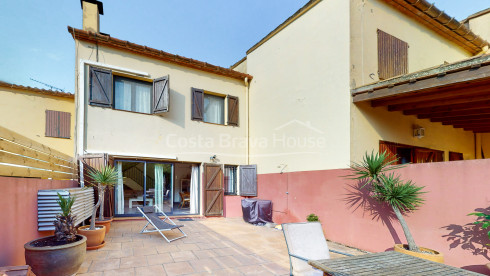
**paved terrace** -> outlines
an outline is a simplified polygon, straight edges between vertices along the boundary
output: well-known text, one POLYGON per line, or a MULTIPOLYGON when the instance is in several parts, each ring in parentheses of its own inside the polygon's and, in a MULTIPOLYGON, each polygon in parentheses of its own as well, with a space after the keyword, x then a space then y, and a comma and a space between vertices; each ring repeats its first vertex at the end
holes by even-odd
MULTIPOLYGON (((195 275, 289 275, 289 262, 286 245, 282 231, 270 228, 254 226, 246 223, 240 218, 210 218, 191 221, 174 221, 185 226, 183 230, 189 236, 169 244, 157 233, 140 234, 139 232, 145 224, 144 220, 118 221, 113 222, 112 227, 106 238, 107 246, 95 251, 87 251, 86 259, 79 271, 78 275, 86 276, 91 275, 195 275)), ((363 254, 359 251, 329 242, 330 248, 356 255, 363 254)), ((333 259, 345 256, 331 253, 333 259)))

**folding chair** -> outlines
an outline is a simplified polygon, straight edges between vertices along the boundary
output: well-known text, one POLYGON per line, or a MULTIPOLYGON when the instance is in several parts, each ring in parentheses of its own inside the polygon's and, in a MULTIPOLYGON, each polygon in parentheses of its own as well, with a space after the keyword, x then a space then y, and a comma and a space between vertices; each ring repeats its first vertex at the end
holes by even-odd
POLYGON ((170 242, 187 236, 180 228, 185 226, 183 225, 177 225, 162 211, 156 205, 154 206, 136 207, 142 214, 148 222, 139 233, 145 233, 158 232, 164 237, 166 241, 170 243, 170 242), (174 229, 178 229, 183 235, 179 237, 170 240, 164 235, 163 231, 170 231, 174 229), (165 218, 162 220, 156 213, 162 213, 165 218), (148 230, 147 228, 151 224, 155 229, 153 230, 148 230), (170 223, 165 222, 167 219, 170 223))
MULTIPOLYGON (((282 227, 286 242, 290 261, 290 275, 323 275, 323 272, 314 268, 307 263, 309 260, 330 259, 330 252, 328 245, 324 236, 322 227, 319 222, 309 222, 307 223, 288 223, 282 224, 282 227)), ((353 256, 349 254, 333 250, 330 251, 349 256, 353 256)))

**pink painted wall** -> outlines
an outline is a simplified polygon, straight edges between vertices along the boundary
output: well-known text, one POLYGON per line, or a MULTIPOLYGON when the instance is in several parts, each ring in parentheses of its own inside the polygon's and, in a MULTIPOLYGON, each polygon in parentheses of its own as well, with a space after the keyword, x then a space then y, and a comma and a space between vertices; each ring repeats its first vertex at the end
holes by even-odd
POLYGON ((57 189, 71 187, 77 187, 77 182, 66 180, 56 180, 4 177, 0 177, 0 218, 3 224, 0 228, 0 242, 1 246, 0 255, 0 266, 22 265, 25 264, 24 251, 23 245, 27 242, 36 238, 45 236, 52 235, 52 232, 37 232, 37 191, 40 189, 57 189))
MULTIPOLYGON (((327 239, 372 252, 391 250, 393 244, 405 242, 404 234, 398 222, 391 214, 390 209, 371 200, 364 191, 357 189, 357 182, 341 177, 349 173, 345 170, 326 170, 320 171, 297 172, 280 174, 266 174, 258 176, 258 198, 273 200, 273 216, 276 223, 305 221, 306 216, 311 213, 317 214, 322 222, 327 239)), ((484 231, 475 229, 472 223, 475 219, 466 215, 477 210, 487 210, 490 214, 490 159, 423 164, 413 164, 399 170, 403 179, 411 179, 419 185, 426 187, 424 197, 427 201, 420 209, 406 217, 407 222, 418 245, 440 251, 444 254, 446 264, 486 273, 485 264, 490 262, 490 252, 484 244, 490 243, 484 231)), ((236 197, 225 204, 228 216, 241 216, 239 201, 236 197)))

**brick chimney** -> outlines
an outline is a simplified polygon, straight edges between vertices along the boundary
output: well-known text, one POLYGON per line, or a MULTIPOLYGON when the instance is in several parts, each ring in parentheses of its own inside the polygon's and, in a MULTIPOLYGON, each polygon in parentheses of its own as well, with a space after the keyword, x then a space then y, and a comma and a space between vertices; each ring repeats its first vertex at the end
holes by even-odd
POLYGON ((103 15, 103 4, 101 1, 93 0, 80 0, 83 13, 83 30, 99 33, 100 31, 100 26, 99 15, 103 15))

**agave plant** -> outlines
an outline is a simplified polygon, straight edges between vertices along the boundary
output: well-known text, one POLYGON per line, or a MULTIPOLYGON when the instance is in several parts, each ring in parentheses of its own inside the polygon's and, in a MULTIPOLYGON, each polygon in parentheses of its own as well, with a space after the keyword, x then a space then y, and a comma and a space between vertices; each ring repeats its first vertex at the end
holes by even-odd
POLYGON ((62 212, 56 216, 56 220, 54 222, 55 230, 54 232, 56 240, 60 242, 73 242, 76 238, 76 234, 77 230, 75 226, 75 216, 71 214, 71 209, 76 199, 71 197, 63 198, 58 192, 58 197, 57 202, 61 208, 62 212))
POLYGON ((99 220, 102 221, 104 220, 103 212, 104 214, 104 204, 102 204, 104 201, 104 195, 106 188, 113 186, 117 183, 118 179, 118 173, 116 169, 112 166, 105 166, 99 169, 89 169, 89 175, 97 185, 98 193, 98 201, 93 210, 91 222, 90 226, 90 230, 95 230, 95 221, 97 209, 98 209, 100 205, 99 220))
POLYGON ((420 196, 424 193, 422 190, 424 186, 417 186, 411 180, 405 181, 401 180, 399 176, 393 173, 387 174, 388 171, 400 168, 403 165, 395 165, 398 159, 388 160, 388 155, 386 151, 380 154, 372 152, 369 155, 367 152, 360 163, 353 162, 350 167, 352 172, 352 178, 362 181, 366 181, 363 187, 369 184, 370 196, 381 202, 386 203, 390 205, 394 212, 403 229, 408 245, 410 251, 420 252, 419 248, 416 244, 404 218, 402 212, 410 212, 415 210, 424 203, 424 199, 420 196))

